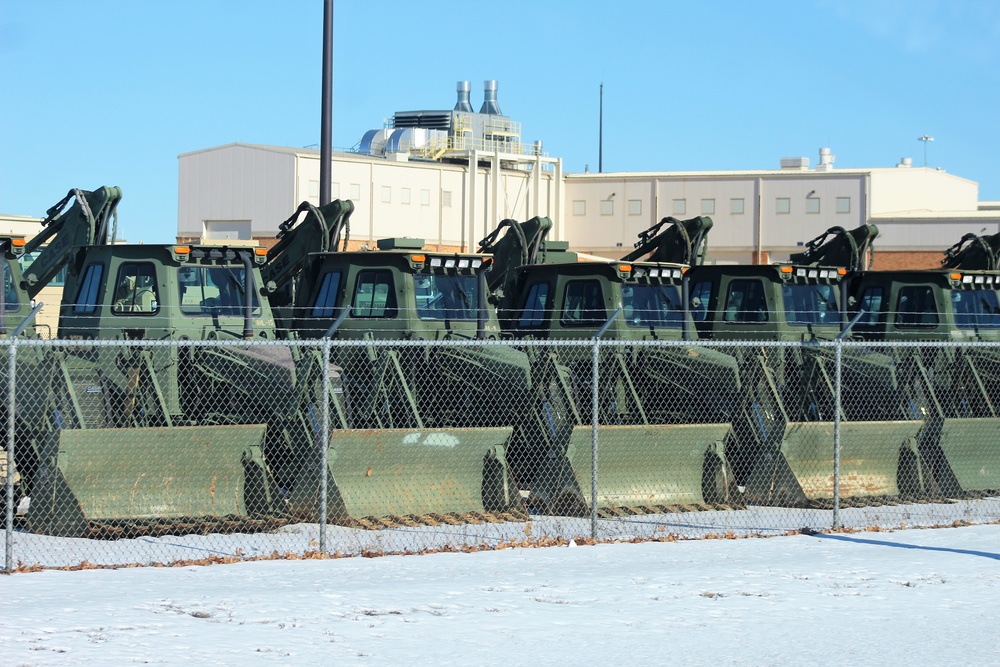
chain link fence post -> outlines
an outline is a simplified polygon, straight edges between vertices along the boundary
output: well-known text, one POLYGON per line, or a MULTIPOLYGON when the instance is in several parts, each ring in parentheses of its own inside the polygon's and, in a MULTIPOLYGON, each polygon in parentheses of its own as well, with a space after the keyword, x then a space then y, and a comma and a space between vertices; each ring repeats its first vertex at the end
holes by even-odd
POLYGON ((14 482, 16 473, 15 452, 15 397, 16 385, 15 381, 17 338, 10 338, 8 348, 8 366, 6 450, 7 452, 5 494, 5 572, 9 574, 13 569, 13 518, 16 510, 14 498, 14 482))
POLYGON ((839 507, 840 503, 840 472, 841 438, 842 385, 842 340, 839 336, 834 342, 835 346, 835 388, 834 431, 834 472, 832 523, 832 527, 835 531, 840 528, 839 507))
POLYGON ((325 555, 327 551, 326 539, 327 535, 328 507, 327 499, 328 491, 328 446, 330 438, 330 385, 329 370, 331 351, 331 341, 329 337, 324 337, 323 342, 322 411, 322 416, 320 442, 320 476, 319 547, 320 553, 325 555))
POLYGON ((592 449, 591 506, 591 538, 597 540, 598 492, 598 435, 599 401, 598 387, 599 383, 599 359, 600 339, 595 336, 592 349, 592 382, 591 387, 592 397, 592 449))

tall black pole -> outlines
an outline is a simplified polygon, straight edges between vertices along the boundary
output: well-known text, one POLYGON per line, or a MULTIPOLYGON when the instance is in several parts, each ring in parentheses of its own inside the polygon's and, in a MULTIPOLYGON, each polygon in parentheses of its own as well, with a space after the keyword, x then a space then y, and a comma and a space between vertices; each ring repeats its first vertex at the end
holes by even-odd
POLYGON ((319 202, 321 206, 331 202, 332 133, 332 83, 333 61, 333 0, 324 0, 322 72, 321 133, 320 198, 319 202))
POLYGON ((603 173, 603 81, 600 85, 599 123, 599 173, 603 173))

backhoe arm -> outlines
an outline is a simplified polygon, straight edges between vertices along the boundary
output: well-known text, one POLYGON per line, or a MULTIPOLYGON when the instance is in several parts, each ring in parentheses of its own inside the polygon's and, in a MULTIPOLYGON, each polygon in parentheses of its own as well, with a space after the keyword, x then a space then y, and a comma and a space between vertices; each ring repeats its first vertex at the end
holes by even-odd
POLYGON ((987 236, 981 236, 970 233, 963 236, 960 241, 945 251, 945 258, 941 260, 943 268, 950 269, 973 270, 986 270, 991 271, 1000 270, 1000 233, 987 236))
POLYGON ((317 207, 304 201, 293 214, 279 226, 278 243, 268 250, 267 261, 261 268, 261 275, 265 284, 272 282, 279 292, 288 287, 303 268, 310 253, 336 251, 342 235, 345 250, 349 236, 349 219, 355 207, 350 200, 335 200, 321 207, 317 207))
POLYGON ((866 224, 850 231, 838 226, 833 227, 814 239, 806 243, 806 251, 790 255, 791 264, 806 266, 831 266, 842 267, 850 271, 857 271, 870 269, 873 258, 873 245, 879 229, 874 225, 866 224))
POLYGON ((70 260, 75 247, 93 245, 104 245, 108 243, 108 225, 122 197, 122 192, 119 188, 106 186, 92 191, 73 189, 59 202, 48 210, 46 218, 42 221, 43 231, 25 244, 25 252, 30 253, 41 248, 39 256, 25 269, 21 285, 33 299, 70 260), (67 203, 74 199, 74 203, 66 210, 67 203))
POLYGON ((648 229, 639 234, 639 240, 634 244, 635 250, 620 259, 624 261, 646 261, 683 264, 693 266, 703 264, 707 248, 707 236, 713 225, 712 218, 702 216, 682 221, 672 217, 666 217, 648 229))
POLYGON ((493 255, 493 263, 486 275, 488 291, 502 301, 504 294, 509 293, 516 269, 522 266, 537 264, 540 248, 552 226, 552 222, 548 217, 536 217, 522 223, 512 219, 504 219, 493 232, 479 242, 478 252, 493 255), (507 233, 500 235, 506 229, 507 233))

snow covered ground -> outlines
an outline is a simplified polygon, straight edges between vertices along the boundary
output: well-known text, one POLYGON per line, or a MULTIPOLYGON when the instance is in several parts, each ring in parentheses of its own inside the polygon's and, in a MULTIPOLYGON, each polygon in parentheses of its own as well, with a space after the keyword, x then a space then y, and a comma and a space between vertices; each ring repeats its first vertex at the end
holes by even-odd
POLYGON ((0 665, 160 664, 212 665, 449 664, 573 665, 577 664, 790 665, 818 664, 915 665, 1000 664, 1000 644, 995 637, 995 608, 1000 595, 1000 524, 956 528, 780 536, 767 539, 705 540, 600 545, 328 560, 247 562, 230 565, 23 573, 0 577, 0 665))

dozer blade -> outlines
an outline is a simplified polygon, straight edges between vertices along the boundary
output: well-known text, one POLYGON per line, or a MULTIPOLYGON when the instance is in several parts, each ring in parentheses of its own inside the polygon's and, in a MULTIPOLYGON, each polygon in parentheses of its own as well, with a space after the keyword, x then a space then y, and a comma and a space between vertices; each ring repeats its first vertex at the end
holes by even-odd
POLYGON ((115 429, 67 429, 51 435, 43 445, 41 469, 32 495, 27 517, 28 525, 33 531, 58 536, 86 536, 91 522, 157 518, 240 517, 274 512, 261 452, 266 425, 242 425, 115 429))
POLYGON ((995 491, 1000 489, 1000 453, 995 445, 1000 439, 1000 420, 993 418, 949 418, 944 420, 939 441, 939 451, 932 447, 922 447, 923 459, 931 469, 942 493, 952 497, 971 491, 995 491))
MULTIPOLYGON (((716 424, 600 426, 598 430, 598 506, 602 508, 714 503, 727 501, 732 476, 725 458, 722 444, 730 430, 729 423, 716 424)), ((563 506, 571 513, 588 513, 591 502, 592 454, 592 427, 578 426, 573 429, 568 452, 569 460, 580 486, 582 507, 575 510, 564 499, 563 506)))
MULTIPOLYGON (((504 446, 512 434, 512 427, 478 428, 356 430, 335 430, 331 434, 328 487, 334 487, 344 506, 339 513, 333 504, 328 511, 329 521, 342 521, 348 518, 378 517, 492 511, 503 511, 520 506, 520 498, 507 472, 504 446)), ((296 517, 316 512, 314 492, 310 502, 291 507, 296 517)))
MULTIPOLYGON (((842 499, 920 493, 925 492, 923 474, 915 439, 922 423, 905 421, 855 422, 841 422, 840 493, 842 499)), ((786 427, 779 457, 759 456, 747 487, 747 497, 752 502, 785 506, 801 505, 810 500, 830 499, 834 498, 834 422, 791 422, 786 427)))

